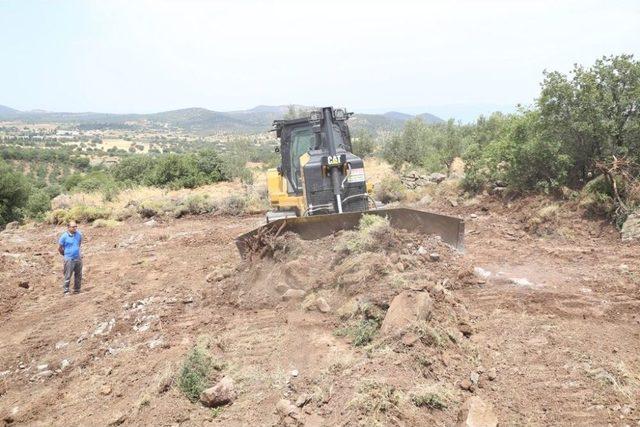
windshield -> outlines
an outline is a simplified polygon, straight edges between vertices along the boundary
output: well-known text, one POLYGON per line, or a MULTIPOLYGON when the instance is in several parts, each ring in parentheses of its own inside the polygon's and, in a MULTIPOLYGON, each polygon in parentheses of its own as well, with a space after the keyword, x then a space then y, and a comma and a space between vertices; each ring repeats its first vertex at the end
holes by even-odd
POLYGON ((294 185, 298 188, 300 188, 302 184, 301 179, 300 162, 300 158, 303 154, 308 152, 312 148, 314 148, 315 142, 315 136, 312 130, 308 128, 293 131, 291 139, 291 154, 290 159, 292 180, 294 185))

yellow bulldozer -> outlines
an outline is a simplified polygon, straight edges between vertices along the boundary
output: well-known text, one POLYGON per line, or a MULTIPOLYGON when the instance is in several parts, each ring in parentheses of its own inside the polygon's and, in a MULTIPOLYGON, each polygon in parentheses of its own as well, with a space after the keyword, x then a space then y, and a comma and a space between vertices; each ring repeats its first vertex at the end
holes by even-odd
POLYGON ((236 244, 242 256, 255 247, 255 238, 271 233, 295 232, 304 240, 318 239, 341 230, 356 228, 363 213, 378 215, 388 218, 392 226, 422 233, 439 235, 443 241, 462 251, 464 235, 464 222, 458 218, 419 210, 403 208, 386 209, 373 199, 373 186, 367 182, 363 160, 353 153, 350 132, 346 122, 352 114, 343 109, 326 107, 309 112, 308 117, 274 121, 273 126, 280 143, 276 150, 281 156, 281 165, 267 172, 268 195, 271 209, 266 216, 266 224, 236 238, 236 244))

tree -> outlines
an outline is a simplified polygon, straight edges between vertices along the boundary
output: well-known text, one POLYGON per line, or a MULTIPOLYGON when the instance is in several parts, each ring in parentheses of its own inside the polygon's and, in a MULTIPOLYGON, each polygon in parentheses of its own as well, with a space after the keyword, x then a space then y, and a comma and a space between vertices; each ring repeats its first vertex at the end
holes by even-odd
POLYGON ((372 133, 366 130, 359 130, 352 138, 352 149, 354 154, 362 158, 364 158, 372 155, 376 148, 376 144, 372 133))
POLYGON ((24 207, 27 202, 29 196, 30 188, 26 179, 23 175, 16 172, 4 161, 0 160, 0 226, 12 221, 17 220, 21 217, 20 209, 24 207))
POLYGON ((536 101, 540 112, 541 130, 551 139, 561 141, 564 151, 575 161, 575 166, 570 172, 570 179, 573 184, 583 183, 595 170, 595 163, 616 156, 632 156, 640 160, 640 62, 634 60, 632 55, 601 57, 592 67, 586 68, 575 64, 570 76, 557 72, 545 72, 540 98, 536 101))

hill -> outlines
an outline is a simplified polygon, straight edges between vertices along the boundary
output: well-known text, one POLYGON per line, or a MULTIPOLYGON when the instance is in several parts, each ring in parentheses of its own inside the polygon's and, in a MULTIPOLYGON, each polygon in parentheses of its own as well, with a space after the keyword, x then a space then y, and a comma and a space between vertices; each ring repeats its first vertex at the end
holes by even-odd
MULTIPOLYGON (((75 113, 71 112, 50 112, 41 110, 21 111, 0 105, 0 120, 16 120, 32 123, 65 123, 83 125, 106 124, 134 124, 142 128, 176 128, 203 134, 218 132, 241 133, 263 132, 271 129, 273 120, 281 118, 289 111, 289 105, 271 106, 261 105, 251 109, 224 112, 214 111, 203 108, 190 108, 147 114, 119 114, 88 112, 75 113)), ((353 130, 365 129, 374 132, 399 130, 408 119, 418 117, 429 123, 439 123, 444 121, 428 112, 415 116, 394 111, 382 114, 355 114, 351 122, 353 130)), ((301 105, 294 105, 295 109, 302 110, 314 108, 301 105)))

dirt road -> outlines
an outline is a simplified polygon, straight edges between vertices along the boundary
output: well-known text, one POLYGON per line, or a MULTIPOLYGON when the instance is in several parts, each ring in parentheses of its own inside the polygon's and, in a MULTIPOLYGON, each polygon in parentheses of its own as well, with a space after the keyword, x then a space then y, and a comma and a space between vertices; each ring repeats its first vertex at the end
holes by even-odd
POLYGON ((232 239, 261 222, 261 217, 193 217, 151 224, 132 222, 114 229, 85 228, 85 284, 82 294, 63 298, 61 290, 61 261, 55 253, 55 241, 62 229, 44 226, 1 233, 0 245, 0 414, 7 425, 274 425, 285 422, 274 409, 283 396, 294 401, 304 395, 311 401, 303 407, 301 422, 307 425, 420 424, 452 425, 456 420, 459 406, 473 393, 492 404, 501 425, 640 425, 640 270, 637 244, 622 244, 610 226, 576 218, 570 212, 556 224, 556 232, 547 235, 524 230, 531 203, 545 203, 532 199, 510 207, 488 200, 462 207, 436 206, 439 210, 461 215, 467 222, 465 257, 447 256, 438 268, 410 261, 410 254, 399 257, 407 263, 378 281, 369 273, 358 284, 361 293, 377 293, 376 286, 397 282, 398 292, 425 280, 444 285, 455 300, 457 316, 463 311, 472 331, 463 336, 450 333, 452 344, 429 347, 418 345, 405 346, 376 337, 370 346, 358 347, 336 332, 344 321, 337 315, 338 307, 349 295, 319 279, 340 268, 330 247, 316 256, 332 257, 333 263, 305 267, 315 256, 302 254, 294 260, 274 260, 259 266, 241 265, 232 239), (172 382, 185 356, 198 343, 220 362, 221 374, 232 376, 239 390, 237 401, 217 412, 187 400, 172 382), (282 301, 275 277, 281 268, 290 287, 314 288, 332 304, 329 313, 304 309, 300 302, 282 301), (443 408, 417 407, 408 396, 417 382, 435 382, 446 388, 450 398, 443 408), (391 385, 398 396, 390 410, 370 412, 360 401, 363 395, 378 403, 362 384, 368 379, 391 385), (481 379, 464 391, 459 384, 473 373, 481 379), (461 271, 475 268, 475 275, 458 280, 461 271))

